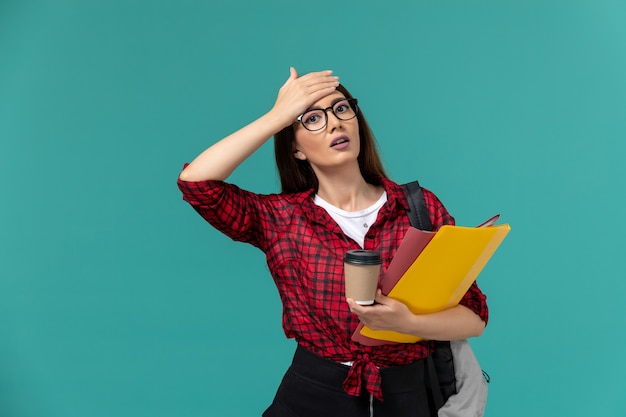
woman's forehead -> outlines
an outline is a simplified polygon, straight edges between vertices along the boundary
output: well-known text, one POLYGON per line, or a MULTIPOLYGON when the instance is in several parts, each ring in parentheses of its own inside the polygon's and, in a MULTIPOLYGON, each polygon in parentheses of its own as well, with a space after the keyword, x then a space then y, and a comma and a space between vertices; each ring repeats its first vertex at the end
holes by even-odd
POLYGON ((339 100, 347 98, 341 92, 337 91, 336 91, 326 96, 314 103, 311 107, 312 108, 319 108, 317 107, 325 108, 331 106, 339 100))

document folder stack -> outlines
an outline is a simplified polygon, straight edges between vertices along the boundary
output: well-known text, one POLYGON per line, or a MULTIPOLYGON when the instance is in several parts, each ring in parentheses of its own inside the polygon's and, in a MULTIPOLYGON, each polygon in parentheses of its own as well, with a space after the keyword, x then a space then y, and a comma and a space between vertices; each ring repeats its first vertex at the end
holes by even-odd
MULTIPOLYGON (((382 293, 407 305, 414 314, 423 314, 441 311, 457 305, 510 230, 509 224, 493 225, 500 216, 495 216, 477 227, 468 227, 445 225, 436 232, 431 232, 410 228, 400 246, 381 282, 382 293)), ((362 344, 372 346, 393 343, 413 343, 423 339, 416 336, 404 334, 393 331, 373 330, 360 324, 351 338, 362 344)))

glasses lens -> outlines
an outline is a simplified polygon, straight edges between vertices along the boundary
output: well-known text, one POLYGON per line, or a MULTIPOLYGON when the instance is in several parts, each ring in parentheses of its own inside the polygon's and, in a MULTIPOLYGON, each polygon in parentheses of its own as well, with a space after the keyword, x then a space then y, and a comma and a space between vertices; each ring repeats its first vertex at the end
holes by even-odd
POLYGON ((356 116, 356 104, 351 100, 347 99, 336 103, 333 107, 333 112, 338 119, 345 120, 350 120, 356 116))
POLYGON ((303 114, 301 118, 301 122, 305 128, 312 131, 321 129, 325 126, 326 122, 326 115, 324 111, 320 109, 314 109, 303 114))

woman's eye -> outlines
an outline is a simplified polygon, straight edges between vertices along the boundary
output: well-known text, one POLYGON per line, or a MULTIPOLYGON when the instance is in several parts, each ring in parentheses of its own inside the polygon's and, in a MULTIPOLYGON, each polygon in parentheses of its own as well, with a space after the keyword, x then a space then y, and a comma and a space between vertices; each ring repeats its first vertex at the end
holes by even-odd
POLYGON ((306 115, 304 119, 304 122, 308 124, 314 124, 320 121, 321 120, 321 116, 318 114, 314 113, 312 114, 306 115))
POLYGON ((338 113, 343 113, 349 110, 350 108, 350 106, 345 102, 341 102, 343 103, 339 103, 335 108, 335 112, 338 113))

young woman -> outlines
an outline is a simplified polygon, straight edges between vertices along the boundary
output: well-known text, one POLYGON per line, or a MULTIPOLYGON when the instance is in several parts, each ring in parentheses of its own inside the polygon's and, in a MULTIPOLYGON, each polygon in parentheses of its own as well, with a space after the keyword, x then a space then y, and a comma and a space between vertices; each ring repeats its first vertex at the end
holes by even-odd
MULTIPOLYGON (((291 366, 286 373, 273 402, 263 415, 267 417, 285 416, 314 417, 388 416, 399 417, 430 416, 424 381, 424 359, 433 347, 430 342, 369 347, 353 342, 350 337, 360 321, 374 329, 387 329, 420 336, 430 340, 455 340, 481 335, 487 321, 488 313, 485 297, 474 282, 458 306, 439 313, 415 316, 403 303, 378 294, 374 306, 361 306, 344 297, 343 255, 350 249, 374 249, 382 254, 384 271, 388 266, 410 224, 406 213, 408 206, 403 188, 388 179, 380 161, 372 134, 356 100, 330 71, 313 72, 299 77, 292 67, 289 78, 280 89, 273 108, 261 117, 209 147, 184 168, 177 182, 184 198, 211 224, 230 238, 252 244, 263 251, 283 304, 283 326, 287 337, 296 339, 298 346, 291 366), (267 195, 256 194, 225 182, 232 171, 273 135, 275 139, 275 155, 282 186, 282 193, 267 195)), ((455 221, 432 192, 423 190, 434 229, 455 221)))

